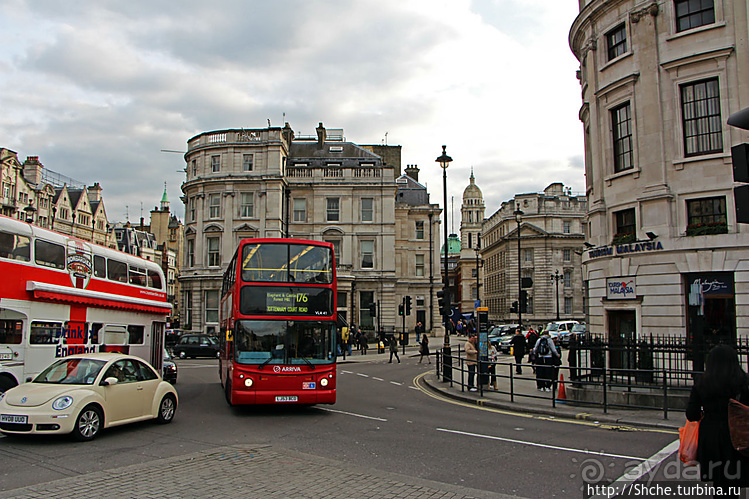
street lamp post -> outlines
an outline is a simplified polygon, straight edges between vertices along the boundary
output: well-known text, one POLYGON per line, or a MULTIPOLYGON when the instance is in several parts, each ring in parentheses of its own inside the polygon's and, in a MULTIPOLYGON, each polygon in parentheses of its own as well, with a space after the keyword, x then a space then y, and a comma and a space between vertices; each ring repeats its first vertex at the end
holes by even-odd
POLYGON ((558 268, 553 275, 551 273, 550 278, 552 283, 556 282, 556 319, 560 321, 559 300, 559 282, 564 276, 560 274, 558 268))
MULTIPOLYGON (((442 145, 442 154, 434 161, 438 162, 443 170, 443 203, 444 243, 444 267, 443 288, 445 300, 450 296, 449 290, 448 257, 449 253, 448 244, 447 203, 447 176, 446 172, 449 165, 452 161, 452 158, 446 154, 446 146, 442 145)), ((443 380, 448 379, 452 380, 452 364, 448 322, 449 320, 449 314, 444 312, 443 316, 445 331, 443 349, 443 380)), ((450 306, 445 307, 449 310, 450 306)))
POLYGON ((481 287, 479 269, 480 271, 480 235, 477 234, 476 247, 475 246, 476 258, 476 303, 480 302, 480 285, 481 287))
POLYGON ((520 303, 521 301, 522 286, 521 267, 521 245, 520 232, 521 216, 525 213, 520 208, 519 203, 516 204, 516 209, 513 213, 517 224, 517 242, 518 264, 518 269, 517 273, 518 281, 518 327, 522 326, 522 308, 520 303))

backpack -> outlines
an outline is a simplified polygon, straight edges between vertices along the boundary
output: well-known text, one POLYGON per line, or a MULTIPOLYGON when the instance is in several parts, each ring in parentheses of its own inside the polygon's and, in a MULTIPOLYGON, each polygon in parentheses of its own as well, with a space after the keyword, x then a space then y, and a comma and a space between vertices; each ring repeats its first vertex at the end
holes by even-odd
POLYGON ((551 351, 548 343, 548 339, 546 338, 541 338, 540 342, 538 346, 537 351, 538 355, 544 357, 550 355, 551 351))

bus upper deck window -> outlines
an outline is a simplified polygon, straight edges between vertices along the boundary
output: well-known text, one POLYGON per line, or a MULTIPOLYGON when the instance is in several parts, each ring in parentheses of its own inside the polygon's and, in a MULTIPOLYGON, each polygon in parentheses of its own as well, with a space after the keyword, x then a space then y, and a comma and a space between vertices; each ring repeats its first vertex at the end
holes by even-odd
POLYGON ((128 282, 128 271, 126 263, 111 259, 107 259, 107 270, 108 278, 114 281, 126 283, 128 282))
POLYGON ((94 276, 100 278, 106 278, 106 259, 102 256, 94 255, 94 276))
POLYGON ((28 237, 8 233, 0 231, 0 257, 18 260, 21 261, 30 261, 30 241, 28 237))
POLYGON ((131 265, 129 269, 129 280, 130 284, 141 286, 146 286, 146 273, 145 269, 131 265))
POLYGON ((65 269, 65 249, 63 246, 43 240, 37 239, 34 246, 35 250, 35 260, 38 265, 61 269, 65 269))
POLYGON ((148 287, 159 289, 162 289, 162 282, 161 275, 157 272, 152 270, 148 270, 148 287))

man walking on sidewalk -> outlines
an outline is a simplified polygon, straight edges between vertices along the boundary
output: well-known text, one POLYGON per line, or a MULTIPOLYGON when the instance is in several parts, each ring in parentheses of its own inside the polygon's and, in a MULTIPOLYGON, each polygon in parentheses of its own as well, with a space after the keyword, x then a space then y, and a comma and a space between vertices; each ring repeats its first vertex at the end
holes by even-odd
POLYGON ((389 363, 393 363, 391 362, 394 354, 399 364, 401 362, 399 358, 397 350, 398 348, 397 342, 394 336, 390 339, 389 343, 390 347, 390 358, 389 363))
POLYGON ((516 374, 522 374, 522 369, 521 365, 526 351, 526 339, 523 334, 522 327, 518 326, 516 329, 516 333, 511 340, 511 343, 513 351, 513 355, 515 359, 516 363, 516 374))
POLYGON ((466 341, 465 346, 466 364, 468 368, 468 383, 469 391, 477 391, 476 387, 474 383, 478 357, 477 338, 474 334, 466 341))

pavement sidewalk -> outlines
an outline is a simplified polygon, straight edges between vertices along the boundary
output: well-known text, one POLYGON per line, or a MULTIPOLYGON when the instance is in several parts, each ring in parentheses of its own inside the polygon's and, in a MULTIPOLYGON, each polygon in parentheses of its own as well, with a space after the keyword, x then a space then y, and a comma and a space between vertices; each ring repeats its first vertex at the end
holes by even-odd
MULTIPOLYGON (((523 375, 512 374, 514 383, 510 387, 509 372, 515 368, 508 363, 514 362, 514 358, 508 355, 500 355, 500 361, 507 365, 497 365, 498 383, 499 391, 487 390, 472 392, 467 387, 467 372, 461 372, 454 363, 452 382, 443 380, 437 375, 434 352, 431 356, 432 363, 430 372, 422 378, 428 387, 446 397, 472 404, 504 410, 544 415, 551 417, 590 421, 602 424, 623 427, 637 427, 658 428, 677 432, 686 420, 683 411, 669 410, 667 420, 662 410, 633 409, 623 408, 608 408, 604 413, 603 406, 578 405, 569 400, 560 400, 560 394, 553 392, 542 392, 536 389, 535 375, 530 366, 523 366, 523 375)), ((378 354, 376 348, 368 351, 366 356, 355 350, 345 360, 339 357, 339 364, 364 362, 387 361, 390 351, 378 354)), ((418 345, 410 345, 405 347, 405 355, 401 346, 398 350, 401 360, 419 358, 418 345)), ((463 342, 466 338, 453 338, 453 350, 455 354, 457 342, 463 342)), ((565 384, 565 392, 569 384, 568 380, 565 384)))

